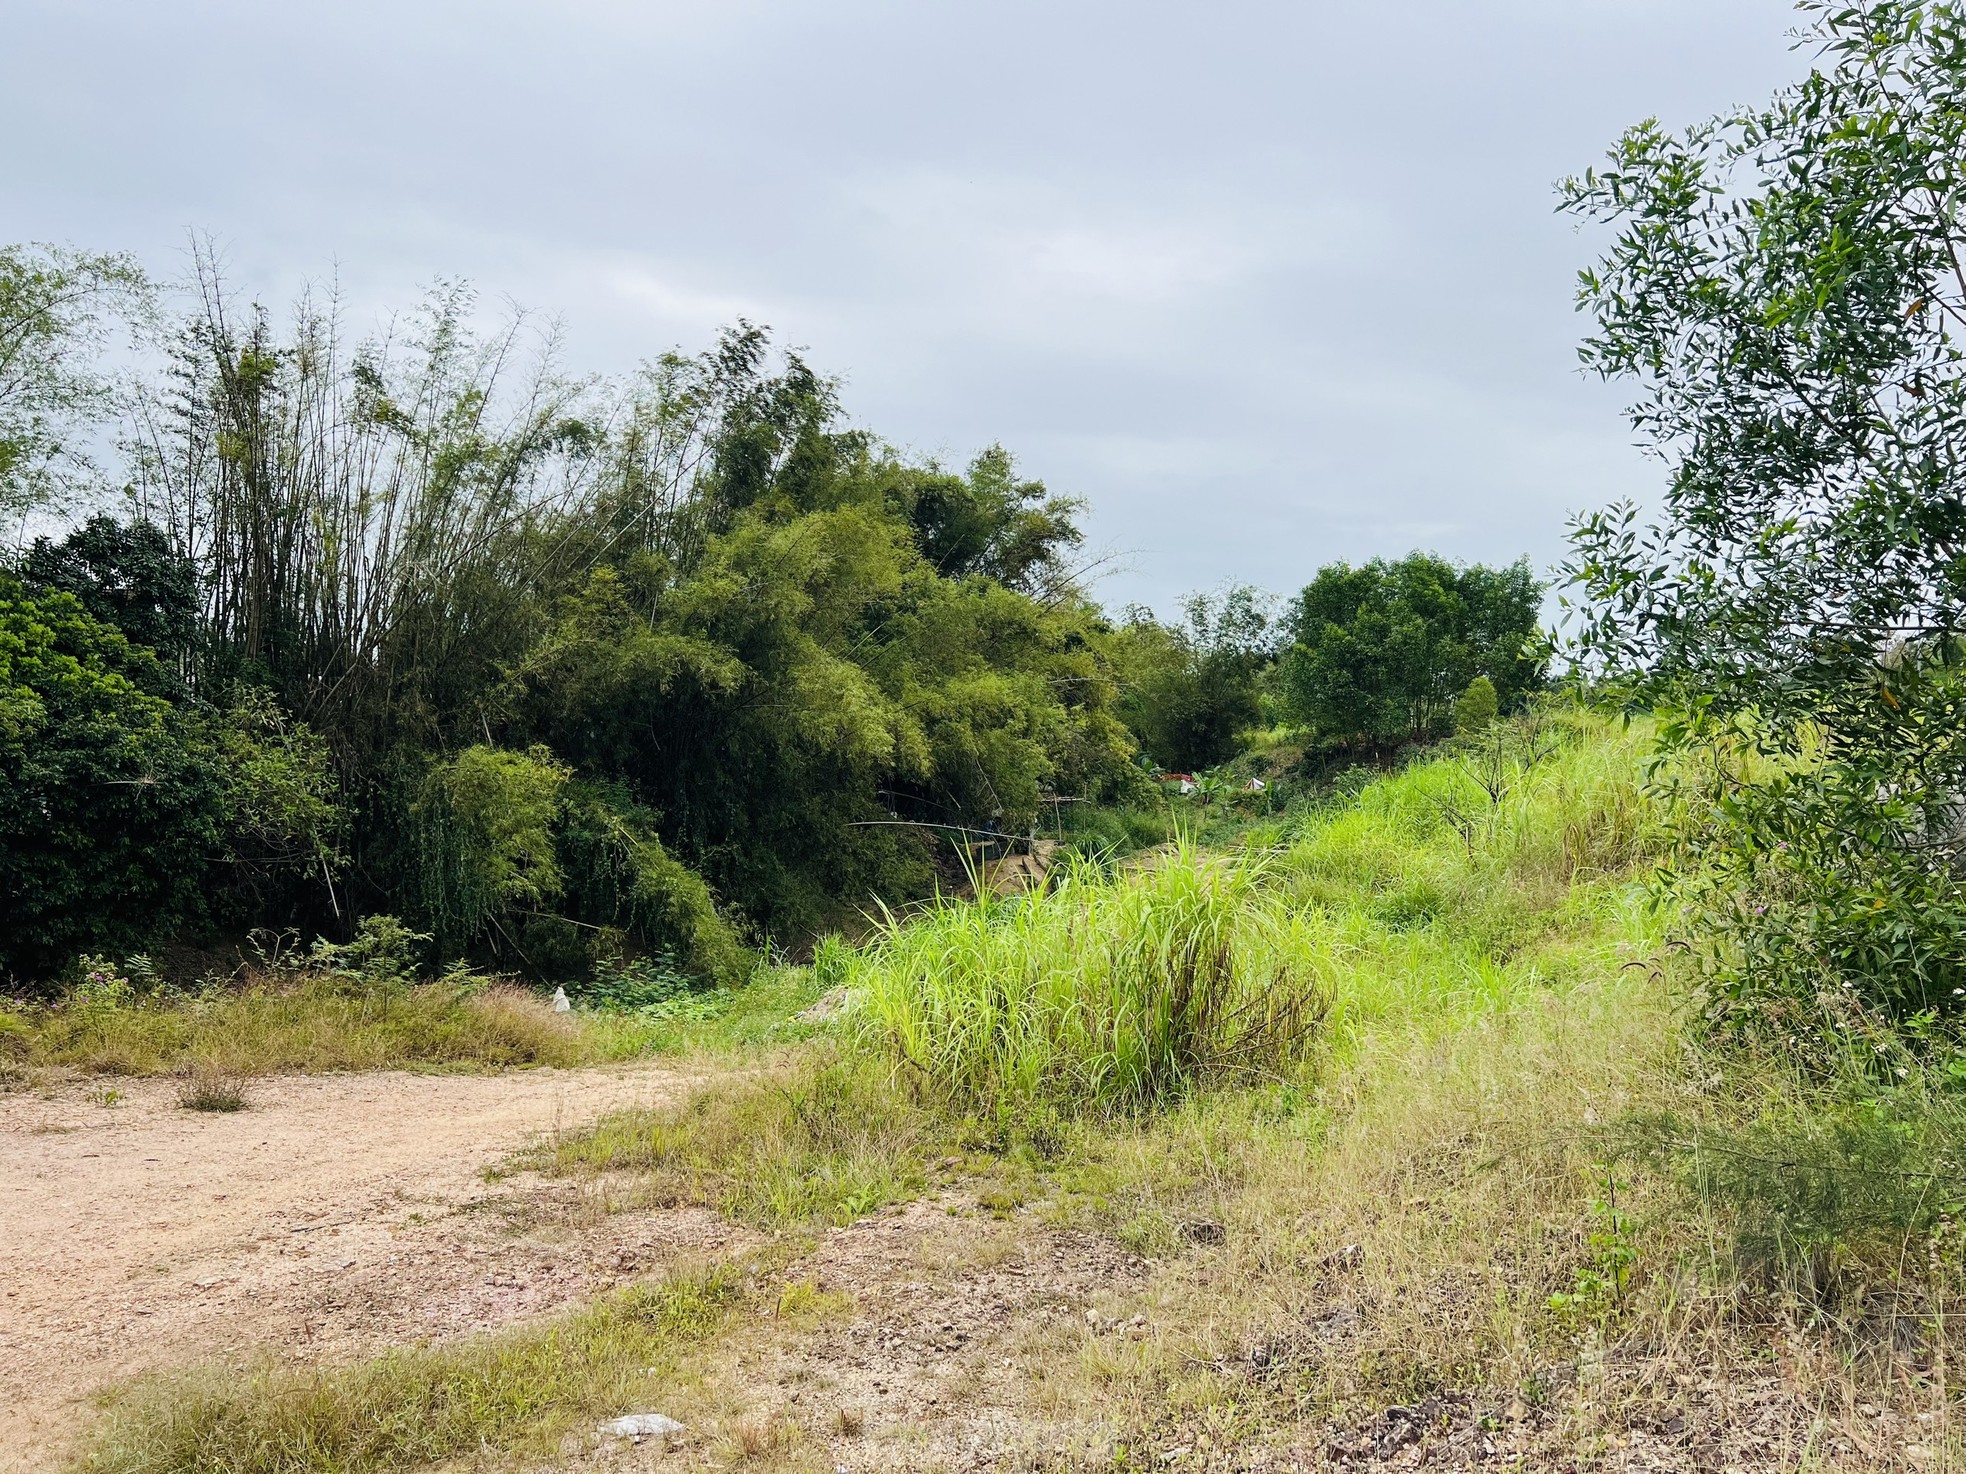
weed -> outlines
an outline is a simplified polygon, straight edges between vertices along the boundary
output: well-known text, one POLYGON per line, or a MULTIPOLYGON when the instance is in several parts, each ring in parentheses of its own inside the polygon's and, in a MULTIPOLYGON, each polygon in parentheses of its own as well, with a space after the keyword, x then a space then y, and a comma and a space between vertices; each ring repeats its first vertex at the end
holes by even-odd
POLYGON ((961 1143, 961 1128, 948 1117, 897 1088, 885 1066, 820 1047, 771 1072, 707 1088, 679 1107, 640 1108, 617 1112, 522 1159, 523 1164, 559 1173, 635 1170, 648 1174, 645 1197, 659 1203, 710 1202, 737 1220, 772 1226, 813 1221, 848 1223, 927 1185, 930 1163, 961 1143))
POLYGON ((1590 1199, 1590 1226, 1585 1235, 1585 1257, 1575 1270, 1571 1288, 1550 1295, 1550 1309, 1575 1322, 1605 1319, 1622 1308, 1638 1256, 1629 1215, 1618 1204, 1619 1181, 1611 1169, 1598 1163, 1589 1170, 1591 1178, 1602 1185, 1602 1195, 1590 1199))
POLYGON ((728 1440, 737 1459, 743 1461, 761 1459, 788 1449, 797 1441, 798 1431, 796 1425, 782 1418, 753 1416, 736 1419, 729 1427, 728 1440))
POLYGON ((215 988, 197 996, 159 992, 141 997, 107 983, 88 983, 65 1002, 8 1015, 0 1033, 0 1057, 26 1067, 65 1066, 96 1074, 143 1076, 176 1073, 196 1063, 240 1078, 286 1070, 374 1069, 418 1065, 493 1067, 535 1064, 567 1066, 637 1052, 647 1041, 647 1029, 624 1019, 554 1016, 536 996, 524 990, 457 979, 419 986, 397 983, 366 984, 338 974, 290 979, 264 974, 240 988, 215 988))
POLYGON ((247 1109, 249 1101, 244 1080, 235 1074, 201 1065, 196 1067, 180 1084, 177 1100, 182 1109, 212 1113, 233 1113, 247 1109))

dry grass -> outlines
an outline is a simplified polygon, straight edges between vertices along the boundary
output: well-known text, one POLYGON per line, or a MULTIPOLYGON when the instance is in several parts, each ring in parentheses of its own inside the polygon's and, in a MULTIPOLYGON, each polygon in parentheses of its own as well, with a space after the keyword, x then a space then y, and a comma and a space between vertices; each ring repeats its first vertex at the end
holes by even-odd
POLYGON ((730 1267, 714 1267, 617 1293, 569 1317, 459 1344, 395 1351, 372 1361, 310 1369, 208 1370, 142 1382, 116 1397, 81 1467, 91 1474, 378 1474, 496 1450, 556 1451, 567 1433, 589 1434, 588 1422, 657 1405, 679 1371, 681 1353, 720 1330, 746 1297, 744 1276, 730 1267))
POLYGON ((646 1031, 631 1022, 600 1015, 555 1015, 541 999, 522 988, 449 983, 364 985, 333 977, 296 982, 268 979, 199 996, 167 995, 99 1002, 82 998, 57 1006, 0 1015, 0 1059, 19 1070, 64 1068, 97 1075, 153 1076, 191 1069, 243 1079, 278 1071, 368 1070, 400 1067, 493 1068, 534 1065, 566 1067, 626 1056, 642 1046, 646 1031))
POLYGON ((245 1082, 241 1077, 200 1064, 195 1066, 180 1084, 177 1100, 181 1108, 198 1112, 231 1113, 247 1109, 250 1103, 245 1082))

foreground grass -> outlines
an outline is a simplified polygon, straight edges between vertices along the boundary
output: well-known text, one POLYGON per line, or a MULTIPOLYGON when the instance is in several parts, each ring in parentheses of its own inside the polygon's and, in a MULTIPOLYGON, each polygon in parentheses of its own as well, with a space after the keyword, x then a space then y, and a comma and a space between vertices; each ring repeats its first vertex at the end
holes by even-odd
POLYGON ((1047 1113, 1131 1113, 1154 1108, 1200 1087, 1290 1075, 1307 1057, 1329 1006, 1335 957, 1320 919, 1271 885, 1261 859, 1212 857, 1183 843, 1136 870, 1111 879, 1089 865, 1074 866, 1044 895, 951 903, 911 918, 891 917, 862 951, 837 958, 830 970, 851 997, 853 1027, 954 1106, 977 1115, 1036 1126, 1047 1113))
POLYGON ((718 1331, 745 1301, 744 1276, 728 1265, 622 1291, 566 1318, 451 1346, 413 1348, 351 1365, 249 1373, 218 1369, 142 1381, 113 1399, 81 1467, 90 1474, 384 1474, 494 1449, 547 1453, 589 1421, 644 1409, 677 1373, 682 1352, 718 1331))
POLYGON ((82 997, 60 1006, 0 1011, 0 1071, 63 1068, 99 1075, 142 1076, 187 1072, 239 1078, 288 1070, 314 1072, 395 1068, 496 1068, 536 1065, 567 1067, 626 1057, 650 1046, 651 1027, 605 1015, 555 1015, 544 1001, 524 989, 453 983, 363 985, 318 977, 300 982, 270 981, 195 997, 173 996, 95 1001, 82 997))

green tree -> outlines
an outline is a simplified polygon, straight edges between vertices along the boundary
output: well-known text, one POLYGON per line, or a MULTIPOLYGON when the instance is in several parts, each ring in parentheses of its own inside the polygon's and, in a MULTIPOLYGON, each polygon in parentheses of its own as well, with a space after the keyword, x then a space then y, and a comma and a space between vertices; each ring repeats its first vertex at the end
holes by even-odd
POLYGON ((1499 711, 1499 700, 1492 680, 1484 674, 1474 678, 1456 700, 1454 710, 1454 722, 1457 731, 1464 734, 1477 733, 1490 726, 1497 718, 1499 711))
POLYGON ((1135 780, 1099 615, 1072 581, 1077 512, 992 446, 958 473, 904 456, 843 422, 836 385, 741 322, 704 354, 667 354, 620 384, 561 373, 549 342, 528 362, 521 318, 480 333, 468 289, 444 286, 391 338, 351 344, 331 314, 302 299, 288 325, 226 294, 209 259, 198 261, 194 310, 170 341, 172 361, 134 400, 131 523, 96 519, 25 554, 21 569, 37 590, 63 590, 165 659, 129 667, 223 770, 226 875, 213 895, 286 926, 299 916, 330 927, 378 910, 409 917, 442 949, 571 967, 615 944, 671 951, 707 976, 741 976, 744 935, 820 929, 876 896, 901 898, 933 887, 942 827, 1027 829, 1050 796, 1099 797, 1135 780))
POLYGON ((155 658, 88 614, 74 597, 61 593, 30 594, 16 581, 0 576, 0 972, 31 982, 45 979, 80 950, 133 950, 202 915, 205 876, 225 841, 227 779, 220 758, 152 688, 156 683, 155 658))
POLYGON ((1322 569, 1296 600, 1285 621, 1291 643, 1280 661, 1278 679, 1288 712, 1329 744, 1356 752, 1383 754, 1409 743, 1438 739, 1454 731, 1456 700, 1478 676, 1487 678, 1502 709, 1512 708, 1543 679, 1544 665, 1534 646, 1542 590, 1525 559, 1507 568, 1458 567, 1430 554, 1416 553, 1393 564, 1379 559, 1356 567, 1341 562, 1322 569))
POLYGON ((1589 671, 1644 676, 1643 697, 1673 707, 1667 740, 1709 755, 1707 784, 1684 812, 1700 858, 1681 877, 1719 998, 1762 1008, 1854 996, 1899 1013, 1958 1012, 1966 989, 1966 897, 1958 869, 1960 796, 1966 787, 1966 502, 1959 494, 1966 452, 1966 226, 1966 15, 1957 3, 1812 3, 1816 69, 1765 105, 1725 114, 1675 136, 1650 121, 1627 132, 1605 164, 1564 186, 1568 208, 1619 232, 1603 261, 1582 275, 1581 302, 1596 320, 1582 353, 1587 366, 1637 387, 1632 420, 1672 467, 1659 517, 1649 522, 1628 505, 1580 520, 1569 575, 1583 602, 1576 654, 1589 671))
POLYGON ((336 882, 347 862, 345 851, 349 816, 342 803, 340 783, 326 742, 306 725, 292 720, 266 688, 239 686, 225 709, 197 711, 204 733, 224 763, 227 834, 223 856, 233 875, 221 909, 233 920, 251 924, 279 910, 296 915, 319 909, 322 898, 335 917, 343 913, 336 882))
POLYGON ((121 522, 100 513, 89 518, 60 542, 39 537, 21 560, 20 576, 30 588, 71 592, 92 616, 120 630, 133 644, 150 648, 168 668, 177 669, 189 658, 196 632, 198 604, 197 568, 190 559, 175 551, 161 527, 141 521, 121 522))
POLYGON ((1244 585, 1215 596, 1196 594, 1184 602, 1181 622, 1161 625, 1145 607, 1132 607, 1110 645, 1122 693, 1117 711, 1145 753, 1167 769, 1189 771, 1215 766, 1235 754, 1239 735, 1262 720, 1261 682, 1274 656, 1275 630, 1264 596, 1244 585))

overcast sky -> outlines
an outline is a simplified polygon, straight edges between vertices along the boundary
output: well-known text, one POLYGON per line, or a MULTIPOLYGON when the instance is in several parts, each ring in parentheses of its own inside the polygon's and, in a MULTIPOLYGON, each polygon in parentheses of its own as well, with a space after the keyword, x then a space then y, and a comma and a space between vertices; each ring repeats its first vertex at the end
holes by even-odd
POLYGON ((1323 562, 1431 549, 1462 560, 1556 560, 1569 511, 1656 488, 1660 469, 1631 448, 1619 390, 1577 375, 1574 276, 1594 242, 1553 213, 1553 180, 1595 162, 1625 126, 1651 114, 1677 125, 1770 92, 1803 70, 1787 0, 960 0, 212 0, 6 0, 0 60, 0 237, 133 250, 161 274, 181 273, 190 231, 217 237, 237 285, 282 303, 306 280, 337 272, 362 322, 447 275, 564 318, 572 365, 613 372, 675 344, 697 349, 739 314, 764 322, 845 381, 850 415, 895 443, 954 462, 997 440, 1054 489, 1088 499, 1092 542, 1124 556, 1100 596, 1170 606, 1182 592, 1239 580, 1291 591, 1323 562))

